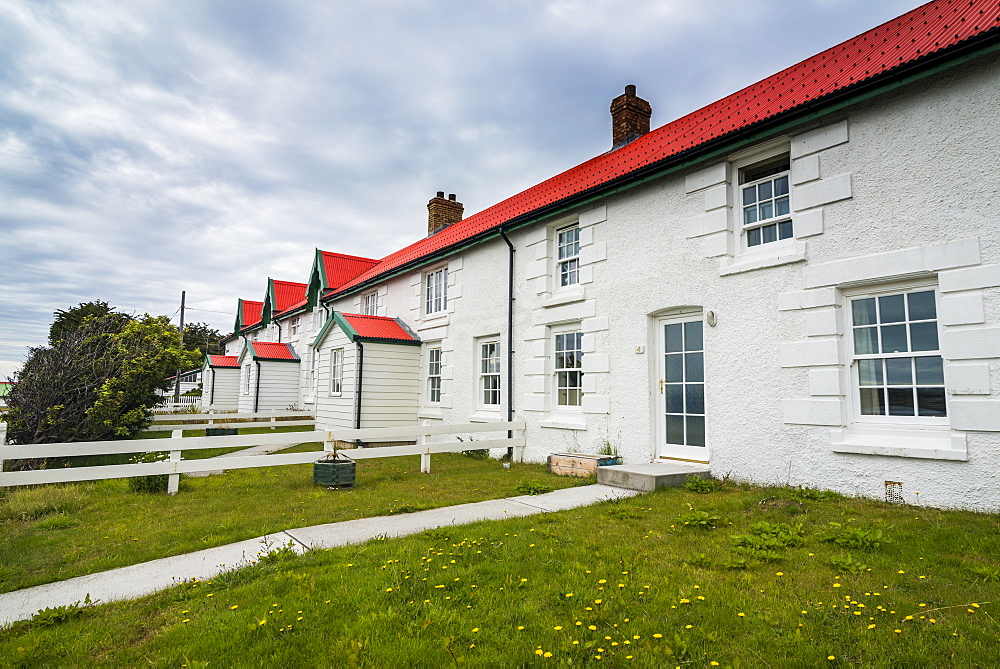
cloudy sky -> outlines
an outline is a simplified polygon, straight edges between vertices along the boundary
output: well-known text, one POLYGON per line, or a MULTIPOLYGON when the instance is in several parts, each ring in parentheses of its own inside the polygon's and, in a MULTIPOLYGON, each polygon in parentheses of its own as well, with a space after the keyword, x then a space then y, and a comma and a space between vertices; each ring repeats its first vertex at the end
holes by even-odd
POLYGON ((610 148, 609 102, 631 82, 651 104, 656 127, 917 6, 917 0, 533 0, 463 1, 373 0, 152 0, 0 1, 0 378, 20 365, 28 346, 44 344, 53 311, 97 298, 134 313, 176 314, 182 289, 187 291, 188 318, 230 331, 237 298, 262 299, 267 277, 305 282, 315 248, 378 258, 426 234, 426 202, 438 190, 457 193, 468 215, 610 148))

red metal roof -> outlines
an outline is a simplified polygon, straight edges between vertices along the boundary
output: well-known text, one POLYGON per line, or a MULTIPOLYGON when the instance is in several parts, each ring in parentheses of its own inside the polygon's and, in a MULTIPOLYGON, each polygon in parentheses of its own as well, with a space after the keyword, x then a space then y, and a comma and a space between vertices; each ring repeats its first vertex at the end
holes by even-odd
POLYGON ((253 357, 261 359, 274 360, 286 360, 296 361, 300 360, 288 343, 250 341, 249 343, 253 357))
POLYGON ((214 355, 214 354, 209 356, 209 365, 212 367, 226 367, 239 368, 238 356, 214 355))
POLYGON ((459 243, 516 218, 613 181, 635 171, 812 102, 992 30, 1000 30, 1000 4, 995 0, 935 0, 657 129, 616 150, 605 153, 545 181, 385 257, 374 266, 326 295, 335 294, 459 243))
POLYGON ((337 288, 379 263, 379 260, 323 251, 320 251, 322 258, 322 264, 325 275, 326 286, 332 289, 337 288))
POLYGON ((271 279, 275 304, 271 305, 272 311, 276 313, 284 311, 305 300, 307 285, 303 283, 275 280, 271 279))
POLYGON ((360 337, 366 338, 383 339, 403 341, 418 341, 411 335, 393 318, 356 314, 341 313, 341 315, 350 325, 360 337))
POLYGON ((245 328, 255 325, 261 321, 263 302, 261 301, 241 300, 242 311, 241 318, 242 327, 245 328))

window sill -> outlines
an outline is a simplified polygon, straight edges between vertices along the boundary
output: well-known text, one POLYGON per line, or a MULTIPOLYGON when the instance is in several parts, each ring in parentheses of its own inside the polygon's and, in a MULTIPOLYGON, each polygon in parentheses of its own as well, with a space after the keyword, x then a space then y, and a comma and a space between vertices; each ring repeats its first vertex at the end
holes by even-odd
POLYGON ((574 286, 561 289, 553 293, 545 300, 541 304, 542 308, 549 308, 586 300, 585 288, 579 284, 574 286))
POLYGON ((450 312, 445 311, 433 314, 434 315, 426 315, 422 317, 420 322, 416 329, 418 332, 429 329, 439 327, 443 325, 448 325, 450 321, 450 312))
POLYGON ((549 413, 543 420, 539 422, 540 426, 546 428, 573 430, 587 430, 586 418, 577 414, 559 414, 549 413))
POLYGON ((779 248, 773 250, 763 250, 753 253, 742 254, 733 258, 724 258, 720 263, 720 277, 749 271, 805 261, 806 257, 806 244, 797 240, 793 244, 781 244, 779 248))
POLYGON ((838 431, 833 437, 832 450, 837 453, 857 454, 926 459, 960 461, 968 461, 968 455, 965 435, 947 430, 892 430, 862 427, 854 427, 838 431))
POLYGON ((469 422, 478 423, 490 423, 501 422, 501 413, 499 409, 495 411, 485 409, 481 409, 467 417, 469 422))
POLYGON ((443 409, 440 407, 420 407, 417 412, 417 417, 425 419, 434 419, 439 420, 443 419, 443 409))

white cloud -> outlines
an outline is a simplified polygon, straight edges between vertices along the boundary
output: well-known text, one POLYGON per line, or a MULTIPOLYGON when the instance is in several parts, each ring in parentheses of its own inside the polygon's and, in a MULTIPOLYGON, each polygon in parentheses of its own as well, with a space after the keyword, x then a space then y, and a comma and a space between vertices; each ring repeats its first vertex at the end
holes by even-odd
POLYGON ((626 83, 635 83, 654 108, 654 123, 665 122, 917 5, 915 1, 819 0, 784 5, 770 0, 642 0, 624 5, 608 0, 489 3, 376 1, 360 3, 125 2, 68 0, 43 4, 0 0, 0 20, 5 23, 0 59, 0 224, 6 268, 0 307, 0 373, 20 359, 25 345, 43 343, 52 311, 97 298, 131 311, 172 314, 184 289, 198 319, 228 330, 235 305, 237 297, 261 299, 267 277, 304 281, 316 247, 379 258, 424 234, 427 200, 437 189, 457 193, 471 214, 609 148, 608 104, 626 83))

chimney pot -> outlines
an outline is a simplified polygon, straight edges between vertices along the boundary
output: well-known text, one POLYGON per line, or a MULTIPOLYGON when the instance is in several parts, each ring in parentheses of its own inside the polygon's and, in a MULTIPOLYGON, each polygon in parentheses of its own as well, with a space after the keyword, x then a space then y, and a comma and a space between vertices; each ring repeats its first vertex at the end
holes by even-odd
POLYGON ((446 200, 444 191, 438 191, 435 197, 428 202, 428 237, 462 220, 464 212, 464 206, 456 200, 456 194, 450 194, 446 200))
POLYGON ((613 145, 612 149, 616 149, 627 144, 650 131, 651 107, 649 103, 636 95, 636 85, 630 84, 625 86, 625 92, 613 100, 610 108, 612 119, 613 145))

